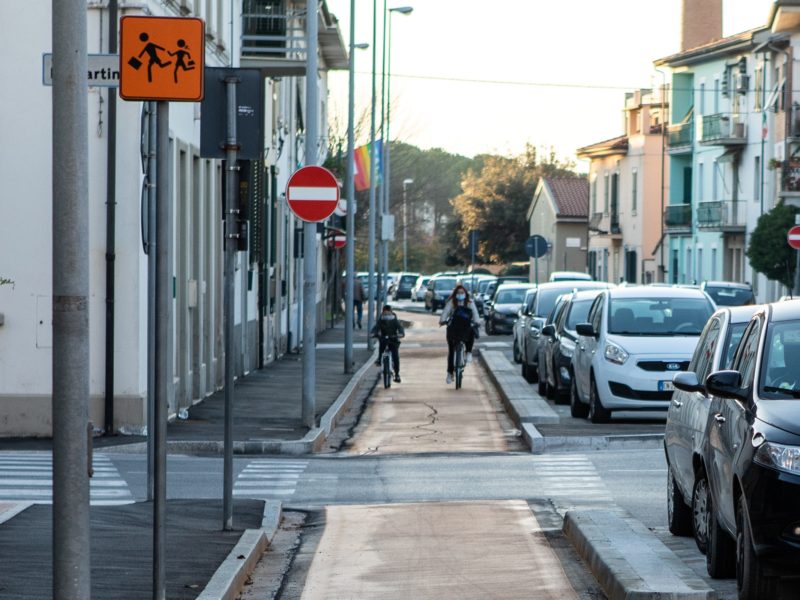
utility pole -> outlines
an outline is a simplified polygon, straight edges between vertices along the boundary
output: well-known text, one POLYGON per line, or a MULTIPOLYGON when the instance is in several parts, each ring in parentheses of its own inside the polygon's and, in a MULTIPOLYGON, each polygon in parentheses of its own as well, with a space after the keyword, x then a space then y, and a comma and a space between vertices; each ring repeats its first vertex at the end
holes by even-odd
POLYGON ((374 324, 375 288, 375 269, 376 217, 375 213, 376 207, 376 167, 377 154, 375 149, 376 111, 376 69, 377 21, 377 0, 373 0, 373 28, 372 51, 372 80, 371 103, 370 146, 370 187, 369 191, 368 240, 368 283, 367 288, 368 300, 367 323, 367 349, 372 350, 374 346, 373 339, 369 332, 371 332, 374 324))
POLYGON ((89 374, 89 257, 87 43, 86 0, 52 0, 53 85, 52 98, 52 297, 53 316, 52 381, 53 470, 53 599, 58 600, 80 600, 91 597, 90 564, 90 501, 87 426, 88 422, 89 374))
MULTIPOLYGON (((303 353, 302 422, 311 429, 316 425, 315 374, 316 368, 316 286, 317 264, 316 232, 317 228, 316 222, 305 222, 304 227, 303 300, 303 353)), ((318 121, 318 60, 317 56, 318 42, 318 21, 317 0, 307 0, 307 20, 306 107, 305 166, 316 165, 317 161, 318 121)))
POLYGON ((355 76, 354 72, 355 62, 354 56, 356 47, 355 42, 355 0, 350 0, 349 72, 347 151, 347 162, 345 191, 347 204, 346 215, 346 241, 345 252, 346 256, 345 303, 345 336, 344 373, 352 373, 353 368, 354 289, 355 265, 355 220, 354 211, 355 207, 354 188, 354 104, 355 76))

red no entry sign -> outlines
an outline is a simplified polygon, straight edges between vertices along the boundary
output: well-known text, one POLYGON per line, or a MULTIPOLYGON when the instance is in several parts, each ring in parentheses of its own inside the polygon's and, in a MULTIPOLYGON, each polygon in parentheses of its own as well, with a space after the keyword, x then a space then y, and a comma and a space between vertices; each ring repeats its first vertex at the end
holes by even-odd
POLYGON ((288 181, 286 195, 289 206, 296 216, 305 222, 319 222, 329 218, 336 208, 340 197, 338 184, 333 174, 325 168, 316 166, 306 166, 295 172, 288 181))
POLYGON ((328 238, 327 243, 328 247, 338 249, 343 248, 346 244, 346 240, 347 242, 346 236, 342 235, 336 235, 328 238))
POLYGON ((792 248, 796 249, 800 249, 800 225, 796 225, 789 230, 787 234, 787 239, 788 243, 792 248))

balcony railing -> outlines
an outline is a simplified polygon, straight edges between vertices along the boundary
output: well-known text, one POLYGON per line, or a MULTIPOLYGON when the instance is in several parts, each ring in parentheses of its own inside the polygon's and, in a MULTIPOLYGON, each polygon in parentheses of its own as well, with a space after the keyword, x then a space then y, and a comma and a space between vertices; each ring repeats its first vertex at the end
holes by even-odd
POLYGON ((684 204, 673 204, 666 207, 665 214, 665 226, 669 228, 690 228, 692 220, 692 209, 691 204, 686 203, 684 204))
POLYGON ((669 149, 690 148, 693 142, 693 137, 694 123, 692 119, 690 121, 676 125, 672 125, 667 128, 667 133, 668 137, 667 144, 669 149))
POLYGON ((726 200, 722 201, 717 201, 699 202, 697 206, 697 217, 698 227, 703 229, 721 231, 740 230, 744 230, 746 223, 746 203, 743 201, 733 201, 726 200))
POLYGON ((242 56, 251 58, 272 59, 296 58, 305 56, 304 39, 304 29, 300 20, 295 15, 287 14, 279 0, 245 0, 243 5, 242 24, 242 56))
POLYGON ((736 115, 729 113, 719 113, 701 117, 702 121, 702 130, 700 144, 729 145, 746 144, 746 124, 736 115))

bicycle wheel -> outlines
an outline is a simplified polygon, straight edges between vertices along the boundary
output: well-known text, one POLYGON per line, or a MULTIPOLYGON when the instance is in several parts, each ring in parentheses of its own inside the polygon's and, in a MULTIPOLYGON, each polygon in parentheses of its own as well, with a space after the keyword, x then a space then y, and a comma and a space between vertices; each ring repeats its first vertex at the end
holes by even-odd
POLYGON ((464 347, 463 343, 459 343, 456 349, 454 360, 455 360, 455 385, 456 389, 460 389, 462 384, 463 373, 464 365, 464 347))
POLYGON ((390 388, 392 379, 391 368, 391 360, 390 356, 388 352, 384 352, 382 359, 383 374, 384 388, 390 388))

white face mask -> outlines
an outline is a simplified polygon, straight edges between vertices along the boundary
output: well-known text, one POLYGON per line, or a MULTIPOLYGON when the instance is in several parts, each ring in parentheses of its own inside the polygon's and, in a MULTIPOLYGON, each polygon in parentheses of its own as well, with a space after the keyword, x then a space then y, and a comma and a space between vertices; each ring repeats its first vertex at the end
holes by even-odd
POLYGON ((464 294, 457 294, 456 297, 457 300, 462 301, 466 299, 466 295, 464 294))
POLYGON ((394 315, 390 313, 391 314, 384 314, 381 316, 382 320, 392 320, 396 317, 394 315))

